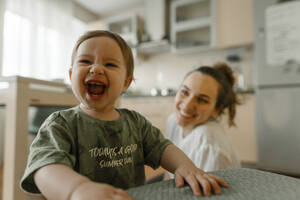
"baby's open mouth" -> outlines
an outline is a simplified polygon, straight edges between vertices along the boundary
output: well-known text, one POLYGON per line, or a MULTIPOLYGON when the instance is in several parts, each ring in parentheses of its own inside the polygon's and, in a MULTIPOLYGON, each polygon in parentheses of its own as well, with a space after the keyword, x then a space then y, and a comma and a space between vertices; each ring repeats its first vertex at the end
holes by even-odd
POLYGON ((92 95, 99 95, 103 94, 106 87, 104 84, 97 82, 89 82, 87 85, 88 94, 89 92, 92 95))

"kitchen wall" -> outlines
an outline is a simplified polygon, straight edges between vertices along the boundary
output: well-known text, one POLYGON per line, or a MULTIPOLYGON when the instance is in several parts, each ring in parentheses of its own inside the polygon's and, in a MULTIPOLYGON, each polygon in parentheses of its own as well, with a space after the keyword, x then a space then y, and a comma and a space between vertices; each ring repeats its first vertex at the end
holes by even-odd
POLYGON ((157 88, 161 89, 166 88, 172 88, 177 89, 183 78, 186 73, 196 67, 204 65, 211 65, 218 62, 226 62, 235 69, 240 68, 244 75, 245 87, 250 88, 253 84, 252 77, 253 55, 253 47, 242 47, 244 48, 239 48, 223 50, 218 50, 207 52, 200 52, 192 54, 173 54, 169 52, 163 53, 164 54, 153 55, 146 59, 140 58, 138 57, 136 60, 135 70, 135 74, 136 81, 132 85, 130 89, 135 90, 140 90, 147 93, 153 88, 157 88), (241 61, 237 63, 231 63, 225 60, 228 55, 238 55, 241 59, 241 61))

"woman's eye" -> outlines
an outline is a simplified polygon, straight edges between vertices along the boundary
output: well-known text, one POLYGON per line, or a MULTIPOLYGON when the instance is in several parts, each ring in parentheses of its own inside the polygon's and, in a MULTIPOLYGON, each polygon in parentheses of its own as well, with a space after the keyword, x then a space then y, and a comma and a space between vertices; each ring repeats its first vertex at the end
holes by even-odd
POLYGON ((197 102, 198 101, 200 103, 208 103, 208 101, 207 100, 202 98, 198 98, 197 102))
POLYGON ((188 96, 188 91, 184 90, 181 90, 181 93, 186 96, 188 96))

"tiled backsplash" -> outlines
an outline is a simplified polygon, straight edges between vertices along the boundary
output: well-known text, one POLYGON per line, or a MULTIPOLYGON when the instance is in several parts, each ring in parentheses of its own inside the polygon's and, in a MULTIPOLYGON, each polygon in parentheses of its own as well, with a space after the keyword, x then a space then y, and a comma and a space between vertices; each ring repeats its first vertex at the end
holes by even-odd
POLYGON ((176 54, 166 53, 157 55, 153 55, 146 59, 141 58, 136 62, 134 75, 136 79, 130 87, 130 91, 136 91, 144 93, 149 93, 152 88, 164 89, 167 88, 177 89, 179 86, 185 74, 194 68, 199 66, 206 65, 210 66, 218 62, 225 62, 234 69, 239 69, 243 75, 244 79, 244 87, 248 88, 253 86, 252 74, 253 66, 253 47, 244 47, 242 48, 238 48, 225 50, 221 50, 202 53, 194 54, 176 54), (226 60, 227 55, 237 55, 241 58, 240 62, 233 63, 226 60))

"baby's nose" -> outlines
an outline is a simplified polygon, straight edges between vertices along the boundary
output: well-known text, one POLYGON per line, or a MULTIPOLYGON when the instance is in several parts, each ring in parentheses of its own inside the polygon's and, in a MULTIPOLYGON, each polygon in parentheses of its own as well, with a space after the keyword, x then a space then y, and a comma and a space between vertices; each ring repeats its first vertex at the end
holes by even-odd
POLYGON ((103 74, 104 72, 104 67, 100 64, 94 64, 90 69, 90 73, 93 74, 103 74))

